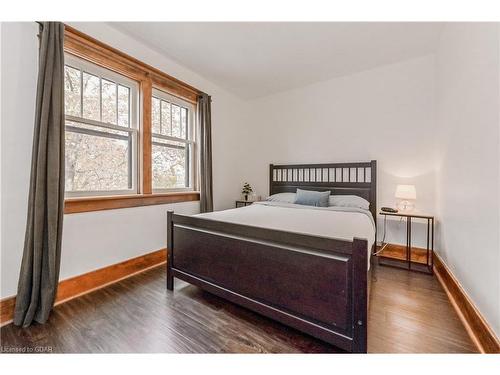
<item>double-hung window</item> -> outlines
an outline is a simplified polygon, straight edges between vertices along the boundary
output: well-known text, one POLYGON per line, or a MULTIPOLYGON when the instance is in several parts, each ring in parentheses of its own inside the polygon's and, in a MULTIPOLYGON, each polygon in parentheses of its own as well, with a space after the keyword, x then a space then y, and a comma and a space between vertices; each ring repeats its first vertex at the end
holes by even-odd
POLYGON ((67 54, 65 58, 65 104, 66 124, 65 183, 66 195, 70 197, 82 196, 130 194, 138 192, 138 129, 139 103, 137 82, 112 71, 67 54))
POLYGON ((65 69, 64 73, 66 129, 65 172, 65 214, 200 200, 197 183, 198 174, 195 114, 199 90, 111 47, 67 26, 65 30, 65 69))
POLYGON ((168 191, 195 190, 195 152, 194 105, 154 88, 152 102, 152 190, 159 192, 168 191))

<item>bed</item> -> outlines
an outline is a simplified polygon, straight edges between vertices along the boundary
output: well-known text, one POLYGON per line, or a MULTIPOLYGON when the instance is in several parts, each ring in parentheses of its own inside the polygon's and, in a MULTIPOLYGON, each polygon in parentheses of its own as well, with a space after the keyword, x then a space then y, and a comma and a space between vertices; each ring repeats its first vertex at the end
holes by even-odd
POLYGON ((228 300, 350 352, 367 353, 367 324, 368 274, 370 255, 375 240, 376 226, 374 221, 376 209, 376 162, 285 165, 269 165, 269 195, 294 192, 299 188, 305 190, 329 191, 334 195, 356 195, 369 201, 369 212, 363 212, 342 208, 316 208, 280 202, 258 202, 243 208, 189 216, 168 212, 167 289, 173 291, 174 278, 181 279, 228 300))

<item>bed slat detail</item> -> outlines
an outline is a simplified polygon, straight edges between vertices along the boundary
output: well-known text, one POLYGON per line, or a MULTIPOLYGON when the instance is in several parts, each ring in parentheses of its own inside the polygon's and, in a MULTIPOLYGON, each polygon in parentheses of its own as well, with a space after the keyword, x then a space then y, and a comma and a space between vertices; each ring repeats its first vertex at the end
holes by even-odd
POLYGON ((274 194, 282 192, 295 192, 298 187, 307 190, 317 190, 322 191, 329 190, 334 194, 346 194, 357 195, 362 197, 370 202, 370 210, 374 218, 376 217, 376 179, 371 177, 376 175, 376 161, 368 162, 339 163, 317 164, 270 165, 270 194, 274 194))

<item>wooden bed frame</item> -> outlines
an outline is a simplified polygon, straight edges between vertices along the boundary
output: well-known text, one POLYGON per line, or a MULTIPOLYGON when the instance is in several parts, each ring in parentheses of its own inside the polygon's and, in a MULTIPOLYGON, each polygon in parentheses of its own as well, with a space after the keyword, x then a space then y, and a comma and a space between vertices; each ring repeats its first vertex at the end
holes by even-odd
MULTIPOLYGON (((356 238, 352 241, 321 237, 224 222, 197 217, 176 214, 168 211, 168 225, 167 290, 173 290, 175 277, 196 285, 214 294, 334 345, 349 352, 367 353, 367 240, 356 238)), ((372 214, 376 219, 376 161, 354 163, 283 165, 270 165, 270 194, 285 192, 295 192, 297 188, 321 191, 329 190, 334 194, 348 194, 361 196, 369 201, 372 214)))

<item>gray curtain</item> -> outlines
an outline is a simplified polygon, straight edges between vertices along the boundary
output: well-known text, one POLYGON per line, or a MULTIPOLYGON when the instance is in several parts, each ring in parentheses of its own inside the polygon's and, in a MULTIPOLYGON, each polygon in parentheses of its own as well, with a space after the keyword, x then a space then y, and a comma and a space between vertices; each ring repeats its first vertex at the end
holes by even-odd
POLYGON ((198 98, 197 115, 197 119, 199 139, 199 150, 200 172, 200 208, 201 212, 209 212, 213 211, 213 193, 212 170, 211 115, 211 97, 203 92, 198 98))
POLYGON ((34 321, 41 323, 46 322, 55 300, 59 276, 64 200, 64 57, 63 49, 64 37, 64 24, 57 22, 44 22, 40 24, 39 44, 39 64, 32 155, 27 221, 23 255, 18 286, 14 316, 14 325, 28 326, 34 321))

